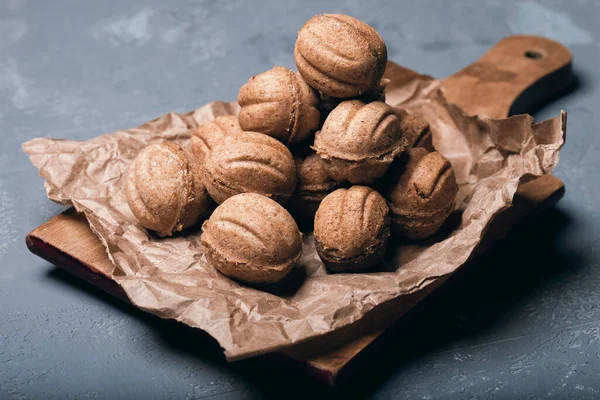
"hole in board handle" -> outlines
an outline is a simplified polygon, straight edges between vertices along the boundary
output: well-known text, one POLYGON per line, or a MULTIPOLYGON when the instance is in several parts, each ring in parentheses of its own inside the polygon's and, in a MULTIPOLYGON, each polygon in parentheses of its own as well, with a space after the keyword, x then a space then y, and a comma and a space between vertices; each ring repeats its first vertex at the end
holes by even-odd
POLYGON ((543 57, 543 55, 541 52, 534 50, 529 50, 524 53, 525 57, 532 59, 538 59, 543 57))

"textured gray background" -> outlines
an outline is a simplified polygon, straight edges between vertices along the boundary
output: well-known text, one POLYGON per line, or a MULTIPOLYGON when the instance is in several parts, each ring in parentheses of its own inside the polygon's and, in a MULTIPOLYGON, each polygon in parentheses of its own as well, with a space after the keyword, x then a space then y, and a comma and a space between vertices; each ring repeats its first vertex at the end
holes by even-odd
POLYGON ((495 398, 552 397, 598 398, 600 389, 600 212, 600 194, 599 75, 600 4, 593 1, 471 1, 467 2, 323 1, 286 3, 278 1, 162 1, 0 0, 0 398, 251 398, 281 394, 283 389, 297 395, 329 390, 295 373, 256 359, 226 366, 217 348, 185 327, 144 315, 65 274, 28 252, 24 243, 26 233, 62 210, 46 199, 41 180, 20 149, 21 143, 37 136, 84 139, 120 128, 132 127, 168 111, 186 111, 214 99, 233 100, 241 83, 276 64, 294 68, 292 51, 297 29, 315 12, 343 12, 359 17, 377 28, 387 42, 390 59, 421 72, 440 77, 453 73, 477 58, 503 36, 521 32, 547 35, 571 47, 578 84, 572 93, 534 113, 538 119, 556 115, 562 107, 569 112, 569 137, 556 172, 569 189, 560 204, 503 242, 478 265, 462 272, 407 320, 394 336, 394 345, 384 349, 347 387, 349 394, 379 398, 495 398), (513 262, 519 252, 525 261, 513 262))

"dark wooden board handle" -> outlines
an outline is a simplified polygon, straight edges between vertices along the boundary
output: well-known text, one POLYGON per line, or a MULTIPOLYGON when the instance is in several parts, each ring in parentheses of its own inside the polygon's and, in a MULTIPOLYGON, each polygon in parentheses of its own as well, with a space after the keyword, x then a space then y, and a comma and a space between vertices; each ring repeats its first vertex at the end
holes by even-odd
POLYGON ((566 47, 555 41, 542 37, 526 35, 515 35, 502 39, 478 60, 467 67, 443 80, 445 95, 449 102, 456 104, 469 114, 484 115, 493 118, 503 118, 515 113, 523 113, 562 94, 569 88, 572 78, 572 55, 566 47))

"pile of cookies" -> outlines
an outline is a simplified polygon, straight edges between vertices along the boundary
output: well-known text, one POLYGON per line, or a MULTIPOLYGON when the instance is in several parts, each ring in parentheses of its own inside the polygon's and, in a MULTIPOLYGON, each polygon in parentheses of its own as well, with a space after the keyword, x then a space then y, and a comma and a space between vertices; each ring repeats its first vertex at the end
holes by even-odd
POLYGON ((371 269, 382 260, 391 231, 409 240, 426 238, 435 233, 451 213, 458 188, 452 167, 442 155, 432 150, 428 124, 417 116, 385 104, 383 73, 387 62, 386 45, 378 33, 365 23, 347 15, 323 14, 311 18, 299 31, 294 51, 298 72, 277 66, 252 78, 239 90, 240 115, 219 117, 193 131, 190 148, 186 150, 171 142, 147 146, 130 166, 126 182, 126 193, 131 210, 141 225, 161 236, 169 236, 199 222, 217 202, 218 206, 202 226, 201 242, 208 262, 223 274, 243 282, 258 284, 274 283, 286 276, 302 253, 302 238, 297 222, 313 222, 316 249, 326 267, 333 272, 365 271, 371 269))

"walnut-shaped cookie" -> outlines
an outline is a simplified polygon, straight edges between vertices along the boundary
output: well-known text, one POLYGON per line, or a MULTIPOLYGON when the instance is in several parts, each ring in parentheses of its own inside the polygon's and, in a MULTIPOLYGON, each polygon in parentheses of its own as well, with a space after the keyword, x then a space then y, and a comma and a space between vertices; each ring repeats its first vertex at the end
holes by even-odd
POLYGON ((154 231, 161 236, 169 236, 178 231, 195 224, 210 206, 211 200, 206 191, 201 176, 199 165, 178 145, 172 142, 151 145, 143 149, 134 160, 129 168, 126 180, 126 193, 129 206, 132 212, 141 225, 147 229, 154 231))
POLYGON ((231 197, 218 206, 207 221, 203 224, 201 240, 207 260, 212 266, 225 275, 243 282, 258 284, 268 284, 277 282, 289 273, 302 253, 302 238, 294 219, 281 205, 266 197, 252 193, 245 193, 231 197))
POLYGON ((294 56, 299 73, 310 86, 331 97, 344 98, 352 98, 371 91, 380 81, 386 68, 387 58, 387 51, 385 43, 379 34, 369 25, 355 18, 340 14, 321 14, 313 17, 305 23, 299 32, 294 51, 294 56))
POLYGON ((359 100, 364 103, 368 103, 376 101, 386 102, 385 90, 386 86, 390 81, 384 78, 380 82, 375 88, 370 91, 359 96, 348 99, 343 99, 332 97, 322 93, 319 93, 320 97, 319 107, 323 116, 327 117, 333 109, 339 105, 343 100, 359 100))
POLYGON ((316 133, 315 140, 313 147, 324 163, 330 176, 337 181, 348 181, 354 184, 360 184, 371 183, 384 174, 392 162, 407 146, 400 127, 400 121, 389 106, 382 102, 374 102, 367 104, 357 100, 351 100, 340 103, 328 116, 321 130, 316 133))
POLYGON ((307 155, 295 155, 294 158, 296 163, 297 179, 297 184, 296 189, 286 206, 295 217, 312 221, 321 201, 330 193, 340 187, 340 183, 330 178, 320 157, 314 153, 307 155))
POLYGON ((385 200, 377 191, 365 186, 353 186, 349 189, 338 189, 327 196, 322 202, 316 214, 314 224, 314 235, 317 252, 327 268, 334 272, 349 272, 366 270, 379 263, 384 254, 390 231, 389 227, 390 223, 389 210, 385 200))
POLYGON ((428 122, 423 118, 413 113, 409 113, 405 110, 398 107, 394 107, 394 111, 400 120, 400 126, 403 134, 409 147, 422 147, 430 151, 434 151, 433 142, 433 136, 428 122))
POLYGON ((263 133, 273 137, 286 144, 293 144, 305 140, 318 129, 321 117, 318 107, 318 97, 316 91, 309 86, 300 75, 284 67, 277 66, 270 70, 252 77, 239 91, 238 102, 241 107, 238 117, 239 123, 243 130, 263 133))
POLYGON ((296 171, 295 164, 292 154, 286 146, 277 140, 264 134, 255 132, 244 132, 240 134, 226 136, 213 147, 203 166, 203 176, 206 187, 211 197, 220 204, 228 198, 241 193, 257 193, 273 199, 283 205, 294 191, 296 184, 296 171))
POLYGON ((233 115, 229 116, 222 116, 218 117, 213 120, 198 126, 194 131, 191 137, 190 150, 192 154, 200 163, 204 163, 205 159, 212 148, 217 143, 224 137, 229 135, 241 133, 242 129, 239 124, 237 116, 233 115))
POLYGON ((390 209, 393 231, 409 239, 422 239, 430 236, 437 232, 453 210, 455 197, 458 189, 453 169, 449 161, 438 152, 429 152, 422 147, 408 149, 403 157, 391 170, 385 193, 390 209))

